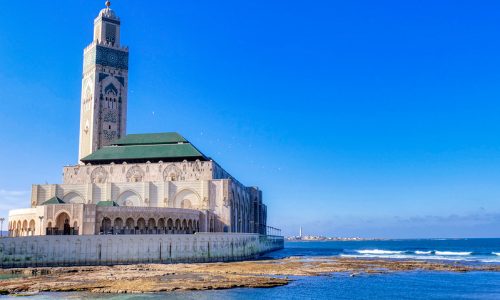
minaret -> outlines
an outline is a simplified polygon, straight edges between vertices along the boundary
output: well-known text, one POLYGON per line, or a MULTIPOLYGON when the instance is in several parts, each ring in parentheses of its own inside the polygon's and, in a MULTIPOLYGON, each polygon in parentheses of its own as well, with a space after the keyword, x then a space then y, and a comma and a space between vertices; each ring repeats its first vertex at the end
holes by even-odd
POLYGON ((127 95, 128 77, 128 48, 120 47, 120 20, 110 7, 111 3, 107 0, 106 8, 102 9, 94 21, 94 37, 92 43, 84 49, 84 59, 82 85, 79 160, 89 155, 104 146, 110 145, 114 141, 126 134, 127 95))
POLYGON ((302 230, 302 226, 300 226, 299 231, 299 237, 302 238, 303 234, 302 230))

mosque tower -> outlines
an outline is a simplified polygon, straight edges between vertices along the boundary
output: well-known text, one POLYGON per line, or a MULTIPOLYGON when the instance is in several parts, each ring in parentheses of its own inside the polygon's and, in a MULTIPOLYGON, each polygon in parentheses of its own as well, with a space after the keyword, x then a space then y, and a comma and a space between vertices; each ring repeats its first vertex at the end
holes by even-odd
POLYGON ((94 37, 92 43, 84 49, 84 58, 82 82, 79 161, 99 149, 110 144, 118 138, 125 136, 126 132, 127 98, 128 74, 128 48, 120 46, 120 20, 110 7, 111 3, 107 0, 106 8, 102 9, 94 21, 94 37))

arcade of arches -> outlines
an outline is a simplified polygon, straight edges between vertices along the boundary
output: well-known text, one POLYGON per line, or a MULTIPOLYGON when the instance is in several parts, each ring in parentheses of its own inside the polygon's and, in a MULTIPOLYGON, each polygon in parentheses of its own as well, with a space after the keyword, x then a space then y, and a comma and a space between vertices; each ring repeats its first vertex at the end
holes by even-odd
POLYGON ((209 212, 190 209, 131 207, 99 207, 82 204, 61 204, 57 205, 51 205, 18 211, 19 214, 12 215, 9 224, 9 236, 14 237, 41 235, 46 235, 113 234, 192 234, 198 232, 211 232, 220 231, 223 226, 215 214, 209 212), (45 216, 40 219, 40 215, 45 216))
POLYGON ((100 223, 99 234, 193 234, 200 231, 199 220, 189 219, 185 219, 161 218, 157 219, 153 218, 142 218, 144 217, 134 218, 130 217, 126 218, 117 217, 113 219, 106 217, 104 217, 100 223))

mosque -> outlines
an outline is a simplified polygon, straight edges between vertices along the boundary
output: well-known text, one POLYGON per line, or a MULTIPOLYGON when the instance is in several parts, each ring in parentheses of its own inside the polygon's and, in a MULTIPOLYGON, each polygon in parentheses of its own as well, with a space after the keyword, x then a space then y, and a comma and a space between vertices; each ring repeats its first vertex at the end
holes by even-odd
MULTIPOLYGON (((121 46, 120 19, 110 7, 109 0, 95 19, 93 40, 84 50, 81 102, 79 164, 63 167, 63 184, 38 184, 32 186, 31 208, 9 211, 9 237, 61 235, 133 235, 158 234, 235 233, 271 234, 266 224, 267 210, 262 198, 262 192, 259 188, 245 186, 233 177, 218 164, 178 133, 126 134, 127 108, 128 64, 129 48, 121 46)), ((272 234, 278 235, 276 229, 272 234)))

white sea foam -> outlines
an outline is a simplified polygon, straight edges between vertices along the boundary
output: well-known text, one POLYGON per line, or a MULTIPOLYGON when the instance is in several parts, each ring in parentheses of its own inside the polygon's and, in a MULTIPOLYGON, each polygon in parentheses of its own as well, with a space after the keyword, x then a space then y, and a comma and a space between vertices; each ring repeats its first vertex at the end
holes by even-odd
POLYGON ((432 251, 415 251, 415 254, 420 255, 428 255, 432 254, 432 251))
POLYGON ((462 252, 444 251, 435 251, 436 256, 437 255, 448 256, 466 256, 471 254, 473 252, 462 252))
POLYGON ((405 254, 393 255, 373 255, 369 254, 357 255, 341 254, 340 257, 355 258, 374 258, 397 259, 405 259, 426 260, 430 260, 453 261, 482 261, 476 259, 457 256, 446 256, 424 255, 426 256, 420 255, 409 255, 405 254))
MULTIPOLYGON (((381 250, 387 252, 391 252, 391 254, 384 253, 382 254, 373 254, 369 253, 361 254, 340 254, 341 257, 354 258, 363 258, 386 259, 410 259, 431 261, 435 260, 442 261, 454 261, 471 262, 494 263, 500 263, 500 258, 484 257, 479 257, 471 255, 470 256, 471 252, 451 252, 452 254, 443 254, 439 255, 436 253, 451 253, 448 251, 432 251, 428 254, 423 255, 415 253, 418 251, 413 252, 416 254, 410 254, 409 252, 399 251, 387 251, 381 250), (394 252, 402 252, 400 253, 392 253, 394 252)), ((493 252, 500 257, 500 252, 493 252)), ((426 253, 430 251, 428 251, 419 251, 426 253)))
POLYGON ((500 256, 500 252, 492 252, 492 254, 497 255, 495 256, 500 256))
POLYGON ((382 255, 384 255, 399 254, 404 253, 404 251, 395 251, 385 250, 373 249, 371 250, 358 250, 355 252, 362 254, 382 255))

